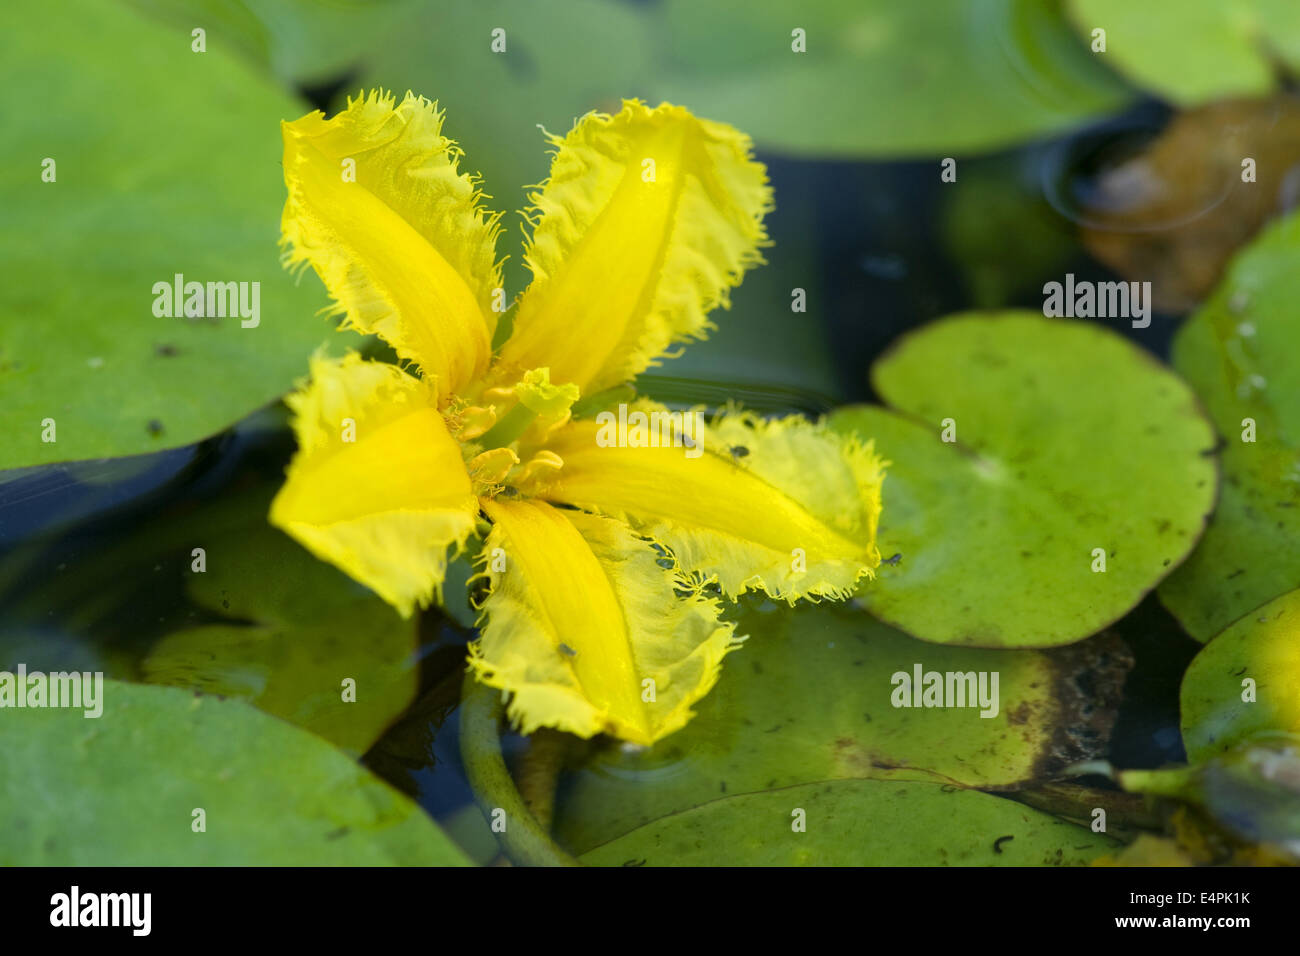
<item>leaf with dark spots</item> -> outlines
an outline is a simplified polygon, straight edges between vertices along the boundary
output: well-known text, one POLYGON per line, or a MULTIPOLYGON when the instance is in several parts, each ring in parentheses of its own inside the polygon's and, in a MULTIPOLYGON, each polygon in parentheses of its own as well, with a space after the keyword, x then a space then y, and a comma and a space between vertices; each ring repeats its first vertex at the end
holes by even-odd
POLYGON ((960 314, 942 319, 907 335, 872 366, 871 381, 887 407, 849 405, 830 414, 834 429, 870 440, 891 460, 879 530, 882 551, 901 551, 908 559, 897 567, 882 567, 857 598, 873 615, 925 641, 986 647, 1048 647, 1076 642, 1107 627, 1134 607, 1190 551, 1203 530, 1216 495, 1216 466, 1201 453, 1215 444, 1214 432, 1188 387, 1145 352, 1102 326, 1022 312, 960 314), (996 349, 1006 364, 995 370, 973 365, 972 356, 996 349), (1107 555, 1105 571, 1093 571, 1094 550, 1107 555), (1038 369, 1036 387, 1024 384, 1024 369, 1038 369), (1159 435, 1144 434, 1153 420, 1162 423, 1159 435))
POLYGON ((582 861, 590 865, 624 865, 630 854, 650 866, 801 866, 957 865, 961 866, 1030 865, 1043 860, 1050 865, 1084 865, 1121 845, 1113 839, 997 796, 939 785, 878 780, 838 780, 720 798, 655 820, 584 853, 582 861), (807 829, 797 829, 791 824, 799 810, 804 814, 807 829), (989 832, 1004 834, 990 844, 989 832))
POLYGON ((827 604, 744 612, 737 629, 751 638, 727 666, 715 691, 698 705, 695 720, 668 740, 678 752, 674 757, 663 745, 635 752, 616 747, 599 748, 561 781, 566 797, 557 810, 556 827, 562 841, 579 853, 652 819, 717 798, 717 780, 726 779, 729 794, 770 790, 823 780, 879 777, 994 789, 1012 788, 1055 777, 1068 765, 1101 755, 1114 719, 1131 656, 1120 641, 1106 635, 1053 651, 1005 651, 947 647, 917 642, 849 607, 827 604), (918 662, 926 672, 999 672, 999 710, 994 717, 979 717, 979 708, 904 708, 892 706, 895 673, 910 674, 918 662), (763 661, 761 670, 740 666, 745 655, 763 661))

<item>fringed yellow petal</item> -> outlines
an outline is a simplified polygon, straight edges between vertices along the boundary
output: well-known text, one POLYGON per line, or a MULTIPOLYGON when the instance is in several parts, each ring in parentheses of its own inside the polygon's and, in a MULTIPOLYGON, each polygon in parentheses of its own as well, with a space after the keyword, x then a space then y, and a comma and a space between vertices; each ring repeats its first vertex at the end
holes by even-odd
POLYGON ((770 420, 734 411, 683 430, 681 415, 643 401, 618 422, 607 412, 594 421, 577 421, 559 430, 548 445, 565 463, 548 484, 532 490, 553 501, 570 504, 627 520, 634 529, 668 548, 684 570, 716 582, 731 597, 755 588, 783 600, 847 597, 881 563, 876 541, 884 463, 867 446, 800 417, 770 420))
POLYGON ((283 125, 284 171, 289 194, 281 222, 287 264, 312 263, 350 327, 385 338, 401 356, 437 378, 442 393, 455 392, 487 367, 495 316, 491 306, 493 291, 502 284, 495 251, 499 217, 484 212, 474 178, 458 172, 459 148, 441 133, 443 116, 430 101, 408 94, 399 106, 390 95, 376 91, 349 102, 347 109, 328 120, 319 111, 283 125))
POLYGON ((758 249, 767 242, 762 221, 773 202, 764 167, 751 158, 749 139, 727 125, 694 118, 686 109, 665 104, 651 110, 638 101, 626 101, 618 115, 588 113, 565 138, 550 137, 556 149, 549 181, 531 197, 530 220, 535 227, 524 258, 535 277, 521 299, 512 335, 501 350, 504 367, 523 369, 549 366, 553 382, 577 384, 586 395, 627 380, 653 364, 673 343, 701 338, 712 326, 706 315, 717 306, 729 307, 729 290, 740 282, 744 269, 762 261, 758 249))
POLYGON ((444 576, 448 546, 461 546, 475 527, 477 507, 460 450, 433 404, 432 387, 391 365, 363 361, 354 352, 339 362, 316 357, 311 364, 311 383, 289 398, 300 447, 289 468, 286 482, 271 505, 270 520, 324 560, 332 562, 408 616, 416 604, 426 605, 438 591, 444 576))
POLYGON ((544 503, 499 498, 483 504, 494 525, 483 553, 504 549, 506 571, 490 571, 491 590, 483 605, 482 638, 471 646, 471 663, 479 679, 512 695, 508 712, 524 733, 550 726, 585 737, 604 732, 646 746, 683 726, 693 714, 689 708, 717 682, 722 657, 735 646, 734 625, 719 621, 717 603, 695 592, 679 594, 674 589, 685 584, 678 574, 660 567, 656 550, 611 519, 559 510, 544 503))

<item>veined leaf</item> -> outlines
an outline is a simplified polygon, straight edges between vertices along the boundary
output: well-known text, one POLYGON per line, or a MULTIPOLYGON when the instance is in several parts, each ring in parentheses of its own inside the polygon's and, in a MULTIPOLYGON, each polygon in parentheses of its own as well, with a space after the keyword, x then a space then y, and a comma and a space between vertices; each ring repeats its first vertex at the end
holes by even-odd
POLYGON ((1121 846, 1116 840, 1006 799, 973 791, 951 790, 940 785, 867 780, 817 782, 780 790, 726 797, 655 821, 590 851, 581 858, 590 865, 711 866, 757 865, 762 866, 1080 866, 1121 846))
POLYGON ((804 0, 795 9, 785 0, 666 0, 664 11, 668 59, 658 73, 657 92, 669 99, 732 122, 749 132, 762 148, 803 156, 888 158, 957 155, 989 151, 1070 128, 1118 108, 1131 94, 1077 37, 1053 0, 926 0, 917 4, 884 0, 804 0), (852 95, 863 88, 872 92, 866 97, 852 95))
POLYGON ((743 650, 729 659, 725 675, 686 728, 647 750, 601 747, 562 779, 556 835, 577 853, 585 852, 650 822, 730 795, 785 789, 824 780, 858 778, 909 780, 985 789, 1031 787, 1051 779, 1068 765, 1101 755, 1110 731, 1131 657, 1120 641, 1104 636, 1051 652, 957 648, 918 642, 845 605, 828 604, 748 610, 739 617, 738 630, 748 636, 743 650), (898 700, 914 705, 925 684, 911 684, 918 666, 923 675, 938 673, 953 693, 942 700, 963 706, 895 706, 898 700), (996 713, 978 703, 981 679, 987 700, 996 700, 996 713), (910 682, 904 692, 898 674, 910 682))
POLYGON ((832 413, 831 426, 874 440, 893 459, 880 532, 882 554, 900 556, 859 599, 874 615, 924 640, 984 647, 1042 647, 1069 643, 1095 633, 1126 613, 1191 551, 1213 506, 1216 488, 1213 431, 1184 382, 1116 334, 1095 324, 1013 312, 953 315, 907 336, 871 369, 876 392, 893 408, 858 406, 832 413))
POLYGON ((102 717, 88 720, 78 708, 9 709, 0 723, 0 744, 5 754, 5 773, 0 776, 0 815, 8 822, 0 834, 0 862, 9 865, 106 866, 157 865, 463 865, 468 861, 415 804, 326 743, 240 701, 224 701, 175 689, 104 681, 102 717))
POLYGON ((273 211, 283 203, 277 123, 304 111, 302 105, 222 49, 192 53, 190 29, 158 25, 124 4, 71 0, 53 5, 5 4, 0 10, 0 79, 6 92, 4 142, 31 159, 6 165, 0 176, 0 205, 6 210, 0 248, 8 277, 0 291, 0 434, 0 468, 143 453, 193 444, 278 398, 302 374, 304 357, 335 335, 316 314, 325 298, 307 282, 298 287, 280 265, 273 211), (203 317, 185 317, 185 301, 173 301, 177 276, 202 286, 203 317))
POLYGON ((1292 591, 1253 611, 1216 636, 1195 657, 1185 673, 1180 693, 1182 733, 1189 761, 1198 762, 1233 747, 1253 735, 1267 731, 1300 733, 1300 591, 1292 591))
POLYGON ((380 37, 421 4, 418 0, 201 0, 125 0, 162 21, 190 32, 197 24, 206 28, 208 49, 224 47, 234 49, 287 83, 330 82, 374 53, 380 37))
POLYGON ((1300 67, 1300 8, 1288 0, 1146 0, 1137 4, 1123 0, 1066 0, 1073 21, 1083 35, 1091 39, 1094 29, 1105 29, 1106 49, 1098 58, 1112 64, 1135 83, 1183 107, 1229 97, 1261 96, 1278 89, 1280 64, 1294 70, 1300 67))
POLYGON ((1173 366, 1192 384, 1222 437, 1222 494, 1202 542, 1186 563, 1160 587, 1160 599, 1197 640, 1205 641, 1252 610, 1300 586, 1300 432, 1300 323, 1295 322, 1295 299, 1300 290, 1294 263, 1300 254, 1300 215, 1292 215, 1273 225, 1235 259, 1226 278, 1208 302, 1179 331, 1173 346, 1173 366))

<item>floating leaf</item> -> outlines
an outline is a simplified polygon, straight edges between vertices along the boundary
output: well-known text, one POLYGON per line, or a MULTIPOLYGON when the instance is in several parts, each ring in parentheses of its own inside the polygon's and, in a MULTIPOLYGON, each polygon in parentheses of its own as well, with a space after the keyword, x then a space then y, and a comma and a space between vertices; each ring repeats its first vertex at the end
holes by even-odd
MULTIPOLYGON (((119 679, 145 680, 246 699, 262 709, 315 732, 354 755, 364 752, 414 699, 418 684, 417 621, 404 621, 387 604, 331 566, 318 561, 265 521, 271 497, 278 487, 278 461, 267 470, 275 473, 272 483, 258 483, 243 455, 257 455, 257 445, 226 450, 226 465, 243 468, 242 483, 228 486, 214 499, 150 506, 150 513, 121 523, 130 529, 88 548, 75 530, 62 540, 35 540, 0 565, 0 599, 6 610, 0 631, 0 669, 20 663, 40 670, 95 669, 119 679), (343 680, 355 681, 355 703, 343 700, 343 680)), ((274 441, 265 435, 248 441, 274 441)))
POLYGON ((1196 762, 1232 748, 1245 739, 1263 731, 1300 732, 1300 593, 1295 590, 1246 615, 1207 644, 1194 659, 1185 673, 1180 694, 1182 733, 1189 761, 1196 762))
POLYGON ((351 69, 355 69, 364 56, 374 54, 378 40, 401 16, 408 15, 418 0, 204 0, 128 0, 158 19, 184 29, 186 33, 198 25, 206 29, 208 47, 225 46, 235 50, 287 82, 326 82, 351 69))
POLYGON ((1287 0, 1068 0, 1070 15, 1082 34, 1090 39, 1097 28, 1105 29, 1106 49, 1097 55, 1141 86, 1183 107, 1231 96, 1261 96, 1278 89, 1282 68, 1300 69, 1300 7, 1287 0))
POLYGON ((1224 282, 1203 308, 1182 326, 1173 344, 1173 366, 1192 384, 1224 439, 1222 494, 1202 542, 1183 567, 1160 587, 1162 602, 1194 637, 1203 642, 1252 610, 1300 585, 1300 428, 1300 323, 1295 322, 1295 299, 1300 290, 1295 263, 1300 255, 1300 214, 1276 222, 1234 261, 1224 282))
POLYGON ((190 29, 161 27, 124 5, 72 0, 47 7, 8 3, 0 13, 0 78, 6 90, 41 90, 39 97, 11 94, 4 135, 30 158, 0 172, 0 201, 7 219, 0 246, 8 277, 0 291, 0 434, 0 468, 139 453, 190 444, 227 426, 274 399, 303 374, 305 357, 333 334, 316 312, 325 300, 311 282, 298 287, 279 265, 277 216, 283 200, 278 121, 302 113, 303 107, 221 49, 192 53, 190 29), (257 327, 226 300, 225 319, 155 316, 155 283, 173 284, 178 273, 188 282, 241 283, 250 314, 254 285, 258 283, 257 327), (49 158, 56 181, 43 181, 49 158))
POLYGON ((866 157, 924 156, 989 151, 1073 127, 1122 105, 1129 92, 1072 33, 1057 4, 1046 0, 932 0, 904 4, 891 0, 806 0, 793 10, 787 0, 669 0, 665 5, 668 59, 659 73, 655 93, 704 115, 723 118, 750 133, 760 147, 803 156, 866 157), (806 52, 796 52, 796 29, 802 32, 806 52))
MULTIPOLYGON (((224 696, 242 697, 264 710, 321 736, 354 757, 364 752, 412 699, 416 692, 415 621, 402 619, 370 594, 358 593, 341 579, 329 582, 351 599, 332 606, 325 600, 307 617, 290 617, 274 592, 264 592, 256 574, 273 574, 270 566, 254 572, 245 564, 235 573, 222 575, 234 595, 246 591, 239 614, 253 619, 251 624, 210 624, 166 635, 143 662, 144 678, 150 683, 175 685, 224 696), (355 689, 355 700, 344 699, 344 688, 355 689)), ((296 581, 317 575, 291 556, 292 544, 286 543, 270 550, 281 562, 274 570, 274 588, 293 589, 296 581)), ((317 585, 304 592, 320 598, 327 593, 317 585)), ((206 592, 218 587, 215 574, 206 592)))
POLYGON ((893 463, 886 482, 879 538, 882 555, 901 554, 858 598, 875 616, 927 641, 987 647, 1043 647, 1069 643, 1095 633, 1127 612, 1192 550, 1213 504, 1216 486, 1212 431, 1185 384, 1139 349, 1099 325, 1015 313, 954 315, 908 336, 872 367, 873 387, 892 408, 853 406, 831 414, 832 427, 869 436, 893 463), (947 420, 955 442, 941 440, 947 420))
POLYGON ((88 720, 78 708, 8 710, 0 724, 0 747, 5 755, 5 772, 0 777, 0 864, 74 866, 201 865, 462 865, 466 858, 412 802, 319 739, 240 702, 193 695, 182 690, 105 681, 102 717, 88 720), (204 812, 205 831, 196 833, 196 808, 204 812))
POLYGON ((1117 841, 1004 798, 932 784, 866 780, 820 781, 785 789, 727 797, 657 820, 589 852, 580 859, 589 865, 816 866, 1078 866, 1118 847, 1117 841), (794 829, 801 822, 807 830, 794 829))
POLYGON ((945 647, 917 642, 855 610, 829 604, 744 613, 736 632, 750 635, 743 649, 730 657, 718 687, 698 705, 696 718, 682 730, 649 749, 608 748, 597 752, 564 782, 556 833, 580 853, 648 822, 727 795, 778 789, 829 779, 868 777, 924 781, 972 787, 1007 788, 1050 777, 1071 763, 1097 756, 1109 733, 1130 658, 1122 644, 1104 637, 1056 652, 1004 651, 945 647), (918 664, 924 672, 974 674, 998 674, 997 715, 980 717, 981 707, 925 708, 893 707, 897 672, 912 677, 918 664))
POLYGON ((145 681, 246 699, 261 709, 316 733, 355 757, 365 752, 415 697, 419 677, 415 657, 417 620, 404 620, 376 595, 358 586, 336 569, 316 560, 286 536, 266 525, 264 508, 250 515, 256 523, 203 533, 208 570, 188 576, 188 591, 202 606, 239 623, 205 625, 173 632, 156 644, 141 665, 145 681), (352 699, 345 699, 344 686, 351 680, 352 699))

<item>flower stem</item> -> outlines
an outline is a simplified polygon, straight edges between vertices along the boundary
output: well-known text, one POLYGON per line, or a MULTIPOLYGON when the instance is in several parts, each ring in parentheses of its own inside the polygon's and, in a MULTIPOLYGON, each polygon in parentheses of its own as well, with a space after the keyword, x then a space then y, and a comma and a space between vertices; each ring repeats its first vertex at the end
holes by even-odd
POLYGON ((528 809, 511 776, 502 755, 499 730, 502 708, 499 692, 480 683, 472 673, 467 675, 462 686, 460 712, 460 749, 467 776, 481 810, 491 825, 497 810, 504 810, 506 830, 496 834, 508 858, 515 864, 541 866, 576 866, 581 864, 553 841, 549 834, 528 809))
POLYGON ((565 733, 547 728, 540 728, 529 736, 529 747, 517 769, 516 778, 517 787, 525 803, 541 826, 548 830, 552 829, 555 800, 559 776, 571 738, 565 733))

